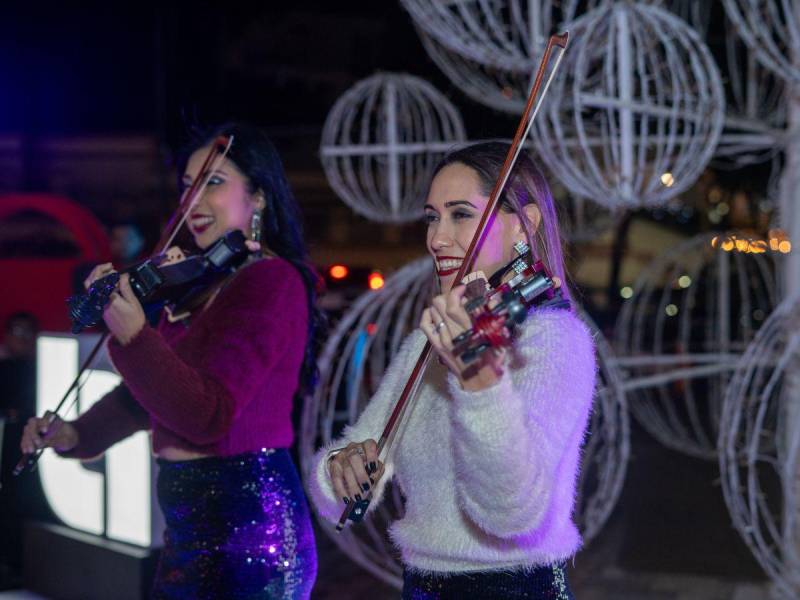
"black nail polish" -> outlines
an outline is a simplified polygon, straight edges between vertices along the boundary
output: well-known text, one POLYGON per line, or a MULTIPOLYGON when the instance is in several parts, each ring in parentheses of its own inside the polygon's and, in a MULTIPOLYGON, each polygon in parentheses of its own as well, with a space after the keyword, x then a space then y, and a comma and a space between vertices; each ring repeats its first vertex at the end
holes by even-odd
POLYGON ((348 505, 350 501, 351 500, 347 497, 343 497, 343 500, 346 505, 348 505))
POLYGON ((375 461, 373 461, 369 463, 369 469, 371 473, 373 473, 377 471, 377 465, 375 461))
POLYGON ((356 494, 355 496, 355 500, 358 502, 361 502, 362 500, 362 496, 360 494, 356 494))
POLYGON ((363 491, 368 491, 371 485, 365 482, 366 483, 363 483, 361 487, 362 487, 363 491))

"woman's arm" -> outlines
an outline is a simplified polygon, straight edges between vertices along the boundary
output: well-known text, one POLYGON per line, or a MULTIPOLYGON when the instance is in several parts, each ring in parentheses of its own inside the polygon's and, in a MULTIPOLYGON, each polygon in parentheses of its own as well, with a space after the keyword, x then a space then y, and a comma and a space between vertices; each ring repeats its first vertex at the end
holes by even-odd
POLYGON ((194 325, 209 330, 197 341, 205 345, 201 363, 190 365, 177 355, 158 331, 146 325, 126 346, 113 341, 109 345, 112 359, 137 401, 162 424, 194 444, 201 445, 212 443, 225 436, 231 424, 270 375, 277 362, 292 348, 301 353, 307 334, 307 303, 304 285, 297 271, 286 260, 270 259, 256 262, 242 269, 194 325))
POLYGON ((449 386, 454 399, 452 412, 457 482, 460 504, 470 518, 486 532, 501 537, 520 535, 536 530, 547 514, 555 484, 559 477, 574 477, 574 473, 559 473, 563 457, 571 451, 577 452, 583 437, 592 401, 596 371, 592 338, 586 326, 570 311, 548 310, 531 316, 514 348, 521 365, 516 369, 513 363, 494 386, 477 392, 464 391, 453 374, 449 378, 449 386))
POLYGON ((98 401, 75 421, 69 422, 78 433, 78 444, 68 451, 58 452, 60 456, 85 460, 99 456, 114 444, 138 431, 149 429, 149 417, 146 411, 138 404, 124 384, 120 384, 98 401))
MULTIPOLYGON (((337 522, 345 506, 343 499, 335 495, 328 471, 328 458, 332 451, 346 446, 352 442, 360 443, 370 438, 377 441, 412 368, 415 360, 425 342, 425 338, 420 331, 416 330, 405 339, 380 382, 378 389, 355 423, 345 428, 341 437, 321 448, 314 456, 307 479, 309 494, 319 515, 332 522, 337 522)), ((385 470, 383 475, 373 488, 368 513, 381 502, 386 483, 393 477, 393 461, 390 453, 383 458, 385 470)))

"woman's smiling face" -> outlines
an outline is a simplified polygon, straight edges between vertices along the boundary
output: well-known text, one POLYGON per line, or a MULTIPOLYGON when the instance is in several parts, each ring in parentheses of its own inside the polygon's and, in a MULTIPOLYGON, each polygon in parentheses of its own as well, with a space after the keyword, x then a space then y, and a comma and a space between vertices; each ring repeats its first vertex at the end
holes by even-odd
MULTIPOLYGON (((206 189, 193 208, 187 220, 190 229, 199 248, 205 249, 226 233, 233 230, 241 230, 247 238, 251 236, 250 225, 253 213, 262 201, 259 194, 250 193, 248 180, 232 161, 226 159, 221 166, 210 174, 206 189)), ((194 152, 187 163, 182 182, 187 189, 198 176, 209 147, 203 147, 194 152)))
MULTIPOLYGON (((442 291, 450 290, 455 284, 455 278, 478 226, 481 217, 488 202, 488 197, 483 192, 477 171, 461 163, 452 163, 441 169, 433 179, 424 209, 427 226, 427 248, 434 260, 442 291)), ((488 277, 515 257, 513 246, 518 239, 524 239, 524 232, 516 215, 502 210, 498 210, 472 267, 472 271, 483 271, 488 277)))

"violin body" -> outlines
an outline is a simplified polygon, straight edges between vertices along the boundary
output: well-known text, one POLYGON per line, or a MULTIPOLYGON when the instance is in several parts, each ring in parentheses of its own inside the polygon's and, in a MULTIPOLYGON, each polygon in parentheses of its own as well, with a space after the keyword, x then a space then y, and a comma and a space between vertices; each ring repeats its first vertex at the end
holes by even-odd
MULTIPOLYGON (((244 234, 240 231, 233 231, 222 237, 202 254, 193 256, 166 265, 159 256, 146 260, 127 271, 131 287, 147 314, 169 305, 173 306, 176 313, 189 309, 208 296, 207 292, 217 283, 235 271, 247 258, 250 252, 245 243, 244 234)), ((93 282, 85 294, 76 295, 68 299, 70 316, 73 323, 72 332, 76 333, 96 324, 101 320, 104 309, 117 289, 120 273, 114 272, 93 282)))
MULTIPOLYGON (((513 330, 526 319, 531 308, 548 306, 558 308, 569 308, 569 301, 563 298, 560 290, 545 268, 542 262, 538 261, 531 266, 518 259, 513 267, 516 273, 512 279, 487 293, 472 296, 465 307, 470 316, 473 326, 456 337, 453 341, 453 354, 461 359, 464 364, 471 364, 485 351, 491 348, 505 347, 511 345, 513 330)), ((477 287, 486 285, 481 279, 469 285, 477 287)))

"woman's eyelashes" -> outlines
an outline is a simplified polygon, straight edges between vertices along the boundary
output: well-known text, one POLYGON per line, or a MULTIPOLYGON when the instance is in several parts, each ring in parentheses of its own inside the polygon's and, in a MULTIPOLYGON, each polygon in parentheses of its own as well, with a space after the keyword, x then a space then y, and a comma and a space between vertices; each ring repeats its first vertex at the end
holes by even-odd
MULTIPOLYGON (((451 212, 449 216, 452 220, 457 222, 469 219, 475 216, 470 212, 462 210, 456 210, 451 212)), ((427 224, 431 224, 439 220, 439 215, 435 213, 426 213, 424 217, 424 222, 427 224)))

